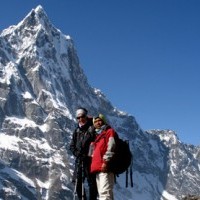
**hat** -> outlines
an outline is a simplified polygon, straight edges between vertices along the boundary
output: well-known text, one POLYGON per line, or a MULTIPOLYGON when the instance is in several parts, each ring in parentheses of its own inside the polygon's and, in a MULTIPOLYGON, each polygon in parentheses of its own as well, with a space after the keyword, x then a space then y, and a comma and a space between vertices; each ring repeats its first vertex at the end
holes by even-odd
POLYGON ((102 114, 97 115, 99 116, 93 117, 93 124, 96 120, 97 119, 101 119, 104 123, 105 125, 106 123, 106 119, 104 115, 102 114))
POLYGON ((82 116, 85 115, 86 116, 88 111, 84 108, 80 108, 76 110, 76 117, 82 116))

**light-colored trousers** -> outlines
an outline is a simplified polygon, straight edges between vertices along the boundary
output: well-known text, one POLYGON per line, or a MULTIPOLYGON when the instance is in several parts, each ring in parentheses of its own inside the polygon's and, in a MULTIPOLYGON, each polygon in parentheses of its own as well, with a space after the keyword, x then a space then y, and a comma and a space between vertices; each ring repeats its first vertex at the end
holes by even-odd
POLYGON ((99 172, 101 173, 97 173, 96 176, 97 187, 99 196, 99 200, 114 200, 113 194, 114 178, 114 174, 112 173, 107 173, 99 172))

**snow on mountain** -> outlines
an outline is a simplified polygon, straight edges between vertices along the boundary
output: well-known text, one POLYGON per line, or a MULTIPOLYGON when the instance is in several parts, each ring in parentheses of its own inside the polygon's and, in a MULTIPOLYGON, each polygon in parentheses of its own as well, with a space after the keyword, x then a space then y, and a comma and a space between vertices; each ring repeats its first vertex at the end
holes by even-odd
POLYGON ((100 90, 91 87, 80 65, 77 53, 72 38, 64 34, 51 23, 42 7, 38 6, 29 13, 21 22, 2 31, 0 35, 0 139, 0 199, 40 199, 44 200, 73 199, 73 193, 74 187, 71 182, 71 177, 74 165, 74 159, 68 149, 73 130, 76 124, 75 111, 78 106, 85 106, 93 116, 98 112, 105 114, 109 122, 117 131, 122 138, 128 139, 134 156, 133 165, 133 175, 134 187, 125 188, 125 174, 119 176, 115 185, 115 200, 127 199, 158 200, 158 199, 169 200, 181 199, 184 195, 200 193, 200 148, 182 143, 174 132, 169 130, 154 130, 146 132, 141 129, 134 117, 115 108, 112 104, 100 90))

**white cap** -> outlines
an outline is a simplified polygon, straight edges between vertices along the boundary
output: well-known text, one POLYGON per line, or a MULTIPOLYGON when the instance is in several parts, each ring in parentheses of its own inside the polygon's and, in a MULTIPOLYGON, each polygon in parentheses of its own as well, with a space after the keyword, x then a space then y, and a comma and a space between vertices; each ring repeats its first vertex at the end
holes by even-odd
POLYGON ((76 112, 76 117, 83 116, 83 115, 87 115, 87 110, 83 108, 79 108, 76 112))

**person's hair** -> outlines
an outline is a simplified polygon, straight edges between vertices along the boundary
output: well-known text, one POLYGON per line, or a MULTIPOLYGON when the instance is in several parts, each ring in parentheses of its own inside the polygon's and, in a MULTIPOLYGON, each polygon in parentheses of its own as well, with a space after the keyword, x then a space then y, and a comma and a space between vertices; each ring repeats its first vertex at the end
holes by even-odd
POLYGON ((80 107, 76 110, 80 109, 85 110, 83 111, 87 114, 88 113, 87 109, 83 107, 80 107))
POLYGON ((84 107, 79 107, 76 111, 76 116, 80 115, 81 113, 86 116, 88 112, 87 109, 83 108, 84 107))

